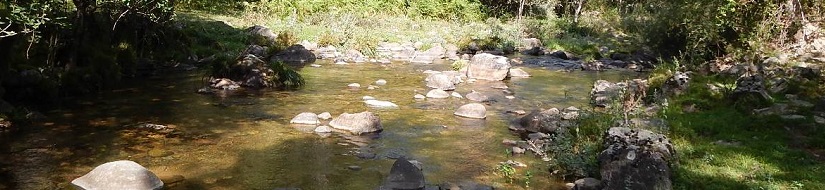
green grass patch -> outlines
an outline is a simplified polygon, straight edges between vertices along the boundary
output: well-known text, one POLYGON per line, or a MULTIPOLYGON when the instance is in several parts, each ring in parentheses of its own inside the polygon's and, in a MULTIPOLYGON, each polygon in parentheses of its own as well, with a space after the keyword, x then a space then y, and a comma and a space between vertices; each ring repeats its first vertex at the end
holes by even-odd
POLYGON ((676 173, 674 181, 675 189, 825 189, 825 169, 825 164, 817 161, 803 151, 790 147, 789 143, 793 140, 786 129, 807 121, 794 122, 784 121, 776 117, 758 117, 743 113, 731 107, 721 107, 696 113, 682 113, 678 110, 672 110, 666 115, 671 125, 671 136, 679 156, 679 164, 675 169, 676 173))

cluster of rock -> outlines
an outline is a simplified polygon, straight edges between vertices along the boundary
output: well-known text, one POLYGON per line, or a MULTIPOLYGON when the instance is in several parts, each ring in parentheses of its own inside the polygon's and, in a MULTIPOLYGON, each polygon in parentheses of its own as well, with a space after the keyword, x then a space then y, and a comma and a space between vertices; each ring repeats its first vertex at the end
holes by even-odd
POLYGON ((360 135, 364 134, 381 132, 383 129, 380 118, 376 114, 367 111, 353 114, 347 113, 341 113, 338 117, 332 118, 331 114, 327 112, 318 115, 308 112, 300 113, 289 122, 293 124, 310 125, 315 125, 314 132, 319 133, 329 133, 334 131, 334 129, 346 131, 355 135, 360 135), (323 124, 322 120, 328 120, 333 119, 325 125, 321 125, 323 124))
POLYGON ((441 59, 459 60, 457 54, 458 48, 456 45, 448 44, 443 46, 439 43, 433 43, 429 49, 421 49, 425 45, 421 42, 411 43, 413 42, 395 43, 382 42, 375 47, 376 53, 376 57, 369 57, 362 54, 359 50, 351 49, 340 51, 334 46, 319 47, 315 44, 304 40, 301 44, 307 47, 314 47, 309 49, 315 51, 320 59, 332 59, 336 64, 359 63, 369 62, 380 63, 389 63, 392 61, 398 61, 429 64, 441 59))
POLYGON ((271 49, 277 45, 277 35, 269 28, 262 26, 256 25, 245 30, 250 37, 250 44, 234 60, 230 61, 228 68, 228 72, 214 76, 210 80, 210 85, 197 91, 200 93, 210 93, 216 90, 234 90, 241 87, 254 88, 278 87, 280 84, 274 81, 277 77, 277 73, 269 66, 274 63, 283 63, 290 66, 297 67, 303 67, 303 65, 315 62, 316 58, 314 54, 303 46, 298 44, 287 47, 282 51, 271 53, 271 49))
POLYGON ((563 70, 567 71, 580 70, 587 70, 600 71, 610 69, 619 69, 640 70, 654 68, 653 64, 656 59, 650 52, 644 51, 638 51, 631 53, 612 53, 608 54, 609 50, 605 47, 600 48, 600 52, 604 58, 586 62, 582 61, 572 53, 560 50, 548 50, 543 47, 538 39, 530 38, 522 40, 525 45, 524 49, 520 52, 525 55, 536 56, 525 58, 521 61, 526 64, 536 65, 548 68, 554 70, 563 70))
POLYGON ((541 156, 545 152, 541 148, 544 144, 552 141, 551 136, 554 134, 564 134, 576 127, 576 121, 580 115, 578 108, 572 106, 561 110, 556 108, 552 108, 544 110, 535 110, 513 122, 510 126, 509 129, 519 135, 524 141, 505 141, 504 144, 509 146, 514 154, 524 154, 525 150, 529 150, 541 156))
MULTIPOLYGON (((470 82, 478 80, 491 81, 501 81, 509 77, 531 77, 528 73, 521 69, 512 67, 509 61, 506 57, 494 55, 486 53, 481 53, 472 57, 472 59, 458 71, 424 71, 428 75, 425 80, 426 86, 431 89, 426 95, 416 94, 413 98, 420 99, 424 99, 428 98, 435 99, 442 99, 452 97, 462 99, 466 98, 471 101, 480 102, 488 101, 489 97, 479 92, 472 91, 464 96, 455 91, 458 85, 466 81, 470 82)), ((454 115, 469 118, 478 119, 482 119, 486 118, 486 109, 483 104, 475 103, 470 103, 459 107, 454 113, 454 115)), ((506 85, 502 88, 506 90, 506 85)))
POLYGON ((672 189, 672 185, 671 178, 672 174, 671 163, 674 159, 676 154, 672 144, 666 136, 642 129, 633 129, 621 127, 614 127, 605 132, 603 141, 605 147, 608 147, 600 153, 598 158, 601 168, 602 183, 605 189, 672 189))

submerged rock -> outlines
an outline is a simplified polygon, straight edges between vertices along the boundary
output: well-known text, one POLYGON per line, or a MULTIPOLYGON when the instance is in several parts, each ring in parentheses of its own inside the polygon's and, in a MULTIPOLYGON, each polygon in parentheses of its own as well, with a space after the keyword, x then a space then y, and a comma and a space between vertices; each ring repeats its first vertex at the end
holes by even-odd
POLYGON ((484 105, 477 103, 471 103, 462 106, 458 108, 456 112, 454 112, 455 115, 463 117, 478 119, 482 119, 486 118, 486 109, 484 105))
POLYGON ((399 106, 394 103, 388 101, 374 100, 365 100, 367 101, 363 101, 368 105, 366 106, 377 108, 398 108, 399 106))
POLYGON ((290 123, 297 124, 306 124, 313 125, 320 124, 320 122, 318 117, 319 116, 314 113, 307 112, 303 112, 294 117, 290 122, 290 123))
POLYGON ((314 129, 314 132, 319 133, 328 133, 333 132, 333 128, 323 125, 325 126, 319 126, 314 129))
POLYGON ((466 98, 472 101, 481 102, 483 102, 489 100, 489 97, 479 92, 473 91, 470 93, 466 94, 466 98))
POLYGON ((393 165, 388 176, 384 181, 379 189, 384 190, 414 190, 423 189, 426 185, 423 173, 420 168, 415 165, 409 161, 405 158, 401 157, 402 158, 397 159, 393 165))
POLYGON ((354 134, 358 135, 366 133, 379 132, 383 130, 380 118, 376 115, 371 112, 363 112, 354 114, 344 113, 340 115, 336 118, 330 121, 329 125, 334 128, 349 131, 354 134))
POLYGON ((163 188, 164 183, 153 173, 142 166, 132 161, 124 160, 119 161, 109 162, 96 167, 90 172, 85 175, 73 180, 71 183, 75 188, 88 190, 101 189, 148 190, 158 190, 163 188))

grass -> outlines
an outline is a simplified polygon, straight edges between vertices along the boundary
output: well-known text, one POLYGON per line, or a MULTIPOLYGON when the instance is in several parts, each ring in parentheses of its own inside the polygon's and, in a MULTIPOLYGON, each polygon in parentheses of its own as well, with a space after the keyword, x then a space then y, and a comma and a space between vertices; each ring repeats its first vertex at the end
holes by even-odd
POLYGON ((812 189, 825 189, 825 170, 825 164, 816 160, 802 150, 791 147, 793 139, 786 128, 805 124, 801 122, 792 122, 784 121, 776 117, 756 117, 729 107, 725 108, 721 107, 696 113, 682 113, 675 109, 667 116, 671 126, 671 136, 679 156, 679 164, 676 168, 674 183, 677 189, 793 189, 797 188, 812 189), (738 142, 736 146, 713 143, 721 140, 727 142, 738 142))

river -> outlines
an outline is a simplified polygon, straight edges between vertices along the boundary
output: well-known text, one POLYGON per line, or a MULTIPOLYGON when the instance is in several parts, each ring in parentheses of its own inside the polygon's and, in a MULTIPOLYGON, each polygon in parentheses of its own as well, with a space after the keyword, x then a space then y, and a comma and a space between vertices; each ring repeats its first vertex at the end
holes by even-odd
POLYGON ((470 181, 505 189, 564 189, 564 183, 547 172, 547 163, 531 155, 508 155, 502 140, 518 138, 507 130, 509 122, 521 116, 506 111, 571 106, 588 109, 588 94, 594 81, 600 79, 616 80, 627 79, 638 74, 619 71, 597 72, 582 71, 562 72, 536 67, 523 67, 532 77, 511 79, 504 82, 516 99, 507 99, 501 89, 491 89, 492 82, 459 83, 456 91, 464 95, 473 90, 485 93, 495 101, 487 104, 487 120, 466 119, 453 116, 455 109, 471 101, 459 98, 416 100, 414 94, 426 94, 423 70, 450 70, 447 64, 410 64, 404 63, 335 65, 320 60, 321 68, 306 67, 300 70, 308 85, 297 91, 250 90, 227 94, 205 95, 195 93, 203 84, 203 72, 180 72, 127 82, 119 88, 88 97, 63 100, 56 110, 43 113, 47 119, 30 124, 13 133, 0 136, 0 189, 71 189, 70 181, 88 172, 98 165, 115 160, 133 160, 165 179, 177 179, 168 189, 272 189, 282 187, 295 187, 305 189, 376 189, 389 172, 395 158, 402 156, 420 161, 428 184, 457 183, 470 181), (385 130, 378 135, 354 136, 337 133, 322 135, 312 133, 310 128, 288 124, 291 118, 302 112, 329 112, 336 116, 344 112, 355 113, 369 110, 380 116, 385 130), (516 180, 509 182, 496 170, 497 163, 514 159, 529 166, 517 169, 516 180), (362 95, 399 104, 399 109, 376 109, 367 107, 362 101, 362 95), (172 128, 162 131, 137 128, 140 123, 162 124, 172 128), (388 80, 387 84, 371 91, 365 87, 379 79, 388 80), (528 170, 533 174, 527 188, 522 179, 528 170), (376 154, 372 159, 358 158, 357 153, 376 154), (346 86, 351 83, 361 83, 362 89, 351 89, 346 86))

